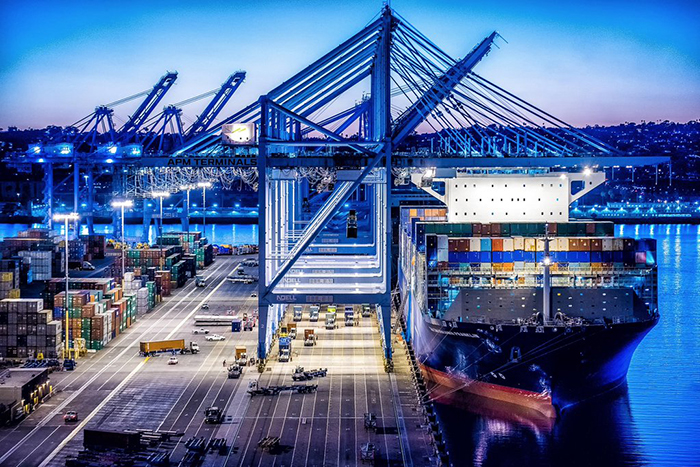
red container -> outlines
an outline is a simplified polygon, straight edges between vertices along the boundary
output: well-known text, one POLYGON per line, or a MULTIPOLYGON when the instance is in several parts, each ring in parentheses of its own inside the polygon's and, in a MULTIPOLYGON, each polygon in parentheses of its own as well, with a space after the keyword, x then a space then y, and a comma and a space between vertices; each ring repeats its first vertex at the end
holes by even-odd
POLYGON ((491 241, 492 247, 491 245, 491 250, 497 252, 502 252, 503 250, 503 239, 501 238, 493 238, 491 241))

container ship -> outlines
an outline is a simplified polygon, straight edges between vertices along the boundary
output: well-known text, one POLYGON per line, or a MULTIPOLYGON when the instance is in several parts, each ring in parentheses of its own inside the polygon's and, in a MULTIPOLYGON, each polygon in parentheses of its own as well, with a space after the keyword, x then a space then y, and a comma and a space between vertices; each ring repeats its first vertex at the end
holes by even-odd
POLYGON ((431 395, 444 401, 477 400, 515 405, 551 420, 574 405, 624 386, 629 365, 636 347, 658 321, 656 247, 654 239, 615 238, 612 222, 568 222, 569 205, 605 181, 603 174, 587 171, 581 174, 540 172, 479 173, 461 172, 439 178, 433 173, 414 175, 414 183, 442 202, 440 207, 401 207, 400 227, 399 287, 407 340, 411 342, 425 378, 432 384, 431 395))

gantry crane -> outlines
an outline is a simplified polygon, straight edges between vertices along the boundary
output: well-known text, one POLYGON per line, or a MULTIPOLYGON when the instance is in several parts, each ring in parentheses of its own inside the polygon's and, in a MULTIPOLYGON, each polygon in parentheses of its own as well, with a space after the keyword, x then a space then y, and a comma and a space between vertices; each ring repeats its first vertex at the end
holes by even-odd
POLYGON ((246 74, 241 70, 230 75, 220 88, 216 89, 165 107, 162 112, 155 116, 145 124, 149 129, 148 135, 143 142, 143 152, 151 152, 162 153, 167 149, 178 149, 194 137, 208 130, 212 123, 223 109, 245 78, 246 74), (204 110, 189 127, 185 128, 182 121, 182 107, 207 97, 215 95, 204 110), (171 134, 170 148, 166 143, 166 134, 171 134))

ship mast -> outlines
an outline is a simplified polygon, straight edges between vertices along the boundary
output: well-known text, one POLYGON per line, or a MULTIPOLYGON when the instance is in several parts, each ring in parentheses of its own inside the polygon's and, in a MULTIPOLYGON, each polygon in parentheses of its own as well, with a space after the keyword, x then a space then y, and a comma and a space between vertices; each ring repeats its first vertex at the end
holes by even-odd
POLYGON ((551 321, 551 290, 550 271, 551 261, 549 249, 549 244, 550 240, 548 236, 548 223, 545 223, 544 255, 543 262, 543 323, 545 324, 551 321))

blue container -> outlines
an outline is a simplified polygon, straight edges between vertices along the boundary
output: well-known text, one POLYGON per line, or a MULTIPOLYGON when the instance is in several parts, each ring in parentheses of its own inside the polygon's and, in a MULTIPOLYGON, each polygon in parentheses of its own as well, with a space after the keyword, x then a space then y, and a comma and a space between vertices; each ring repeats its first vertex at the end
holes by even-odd
POLYGON ((591 262, 591 257, 590 252, 578 252, 578 262, 587 263, 591 262))
POLYGON ((457 252, 458 258, 458 262, 461 263, 466 263, 470 262, 469 253, 467 252, 457 252))
POLYGON ((536 262, 541 262, 544 260, 544 256, 545 256, 543 251, 540 251, 536 252, 536 262))
POLYGON ((534 262, 535 260, 535 252, 524 251, 524 261, 529 262, 534 262))
MULTIPOLYGON (((483 263, 487 263, 492 262, 491 257, 491 251, 481 251, 483 252, 479 252, 480 260, 479 262, 483 263)), ((482 244, 482 249, 483 247, 483 242, 482 244)), ((490 244, 490 239, 489 242, 490 244)))
POLYGON ((517 250, 511 253, 513 253, 513 261, 517 262, 524 261, 525 261, 525 257, 524 252, 523 250, 517 250))
POLYGON ((479 263, 480 261, 480 252, 469 252, 467 253, 468 257, 468 262, 473 263, 479 263))
POLYGON ((495 251, 492 254, 492 262, 495 263, 500 263, 504 262, 503 256, 503 252, 495 251))
MULTIPOLYGON (((491 244, 491 239, 482 238, 481 241, 481 250, 484 251, 490 251, 492 247, 491 244)), ((484 262, 486 261, 481 261, 484 262)))
POLYGON ((461 262, 459 260, 459 254, 458 252, 450 251, 448 253, 448 261, 451 263, 461 262))
POLYGON ((232 320, 231 326, 232 332, 241 332, 242 324, 241 320, 234 320, 233 322, 232 320))
POLYGON ((603 261, 603 252, 599 251, 592 251, 594 252, 590 252, 590 262, 597 263, 602 263, 603 261))
POLYGON ((503 262, 508 263, 514 262, 514 255, 512 251, 505 251, 507 252, 503 252, 503 262))
POLYGON ((613 254, 613 262, 618 263, 622 263, 624 260, 623 252, 621 251, 614 251, 613 254))
POLYGON ((605 263, 610 263, 614 262, 613 259, 613 252, 611 251, 603 251, 602 254, 602 262, 605 263))

